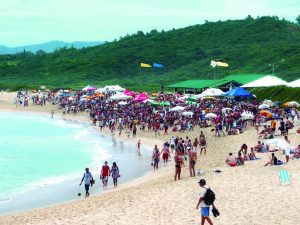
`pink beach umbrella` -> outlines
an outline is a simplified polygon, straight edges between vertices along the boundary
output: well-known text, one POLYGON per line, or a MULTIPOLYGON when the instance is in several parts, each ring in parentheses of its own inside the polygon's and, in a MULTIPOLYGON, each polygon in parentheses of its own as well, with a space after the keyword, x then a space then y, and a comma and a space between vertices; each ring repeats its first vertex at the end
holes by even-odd
POLYGON ((126 89, 127 90, 124 90, 123 94, 129 96, 134 96, 134 92, 131 91, 126 89))
POLYGON ((144 101, 150 98, 146 95, 147 94, 142 93, 138 95, 133 99, 133 101, 140 102, 144 101))

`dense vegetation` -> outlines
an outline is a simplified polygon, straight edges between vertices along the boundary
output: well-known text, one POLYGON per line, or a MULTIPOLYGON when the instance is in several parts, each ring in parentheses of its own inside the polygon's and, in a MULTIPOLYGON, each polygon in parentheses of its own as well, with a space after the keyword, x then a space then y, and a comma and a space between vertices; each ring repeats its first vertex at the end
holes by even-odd
POLYGON ((97 46, 78 50, 73 48, 63 48, 49 54, 39 51, 35 54, 25 52, 13 55, 6 55, 0 56, 0 72, 1 80, 0 86, 15 89, 25 86, 35 88, 42 84, 48 87, 64 87, 79 88, 89 83, 98 85, 113 84, 119 84, 137 91, 142 86, 142 90, 158 90, 162 84, 168 84, 187 79, 197 79, 213 77, 214 70, 209 66, 211 59, 224 59, 231 67, 223 69, 218 69, 218 77, 236 73, 271 73, 272 69, 269 64, 275 65, 275 74, 289 81, 299 78, 300 64, 300 29, 298 25, 285 20, 281 20, 276 17, 263 17, 254 19, 249 16, 243 20, 210 22, 181 29, 160 32, 153 30, 146 34, 140 31, 133 35, 128 35, 112 42, 97 46), (139 68, 139 62, 150 63, 163 63, 165 68, 139 68))

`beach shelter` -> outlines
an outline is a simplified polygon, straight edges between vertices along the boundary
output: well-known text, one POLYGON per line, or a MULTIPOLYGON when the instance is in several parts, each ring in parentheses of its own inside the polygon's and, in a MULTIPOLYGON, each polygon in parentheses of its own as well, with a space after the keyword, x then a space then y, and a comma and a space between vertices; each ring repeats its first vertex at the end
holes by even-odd
POLYGON ((298 102, 294 101, 292 101, 284 103, 284 106, 287 107, 300 107, 300 104, 298 102))
POLYGON ((289 83, 289 86, 292 87, 300 87, 300 79, 296 80, 292 82, 289 83))
POLYGON ((289 83, 275 76, 271 75, 266 75, 268 76, 263 77, 252 82, 248 83, 244 85, 242 85, 242 87, 247 88, 263 87, 280 86, 280 85, 289 86, 289 83))
POLYGON ((193 116, 194 113, 190 111, 185 111, 187 112, 183 112, 182 115, 187 116, 193 116))
POLYGON ((123 94, 127 95, 128 96, 134 96, 134 92, 131 91, 126 89, 127 90, 124 90, 123 94))
POLYGON ((245 112, 241 114, 241 118, 244 120, 250 120, 254 119, 254 115, 250 113, 245 112))
POLYGON ((259 105, 258 109, 260 109, 261 110, 270 108, 271 107, 267 104, 263 104, 259 105))
POLYGON ((125 90, 125 89, 121 87, 118 85, 107 85, 109 86, 105 86, 104 89, 106 92, 121 92, 125 90))
POLYGON ((170 109, 170 111, 182 111, 186 108, 181 106, 177 106, 175 107, 170 109))
POLYGON ((119 103, 118 101, 118 105, 127 105, 128 103, 124 101, 120 101, 119 103))
POLYGON ((220 96, 224 94, 225 93, 221 90, 216 88, 210 88, 204 91, 200 94, 199 95, 195 95, 196 98, 209 97, 216 96, 220 96))
POLYGON ((128 96, 121 93, 118 93, 110 97, 111 100, 127 100, 133 97, 129 96, 128 96))
POLYGON ((142 93, 138 95, 132 100, 138 102, 142 102, 150 98, 146 95, 147 94, 142 93))
POLYGON ((97 89, 96 87, 89 85, 85 87, 81 90, 84 91, 93 91, 97 89))
POLYGON ((213 113, 209 113, 205 115, 205 118, 208 119, 214 119, 218 116, 217 115, 213 113))
POLYGON ((238 87, 235 89, 233 89, 225 93, 224 95, 228 97, 250 97, 254 96, 243 88, 242 87, 238 87))
POLYGON ((267 100, 267 99, 263 101, 263 104, 266 104, 270 106, 270 107, 274 106, 274 102, 270 100, 267 100))

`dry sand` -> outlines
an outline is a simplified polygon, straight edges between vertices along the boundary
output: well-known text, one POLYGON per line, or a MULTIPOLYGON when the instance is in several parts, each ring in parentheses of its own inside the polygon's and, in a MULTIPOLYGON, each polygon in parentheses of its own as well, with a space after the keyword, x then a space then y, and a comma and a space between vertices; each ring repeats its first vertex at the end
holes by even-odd
MULTIPOLYGON (((0 224, 6 225, 27 224, 71 224, 130 225, 134 224, 165 225, 170 224, 187 225, 200 224, 200 213, 195 209, 199 195, 199 188, 197 181, 201 178, 205 178, 216 194, 217 199, 215 203, 221 214, 218 218, 212 218, 214 224, 235 225, 268 225, 299 224, 300 218, 300 183, 299 176, 300 160, 291 160, 287 165, 263 167, 268 158, 268 154, 258 154, 261 160, 248 162, 242 167, 229 168, 224 161, 230 151, 236 154, 243 142, 252 147, 257 141, 257 134, 255 130, 249 127, 242 135, 215 138, 208 128, 203 130, 207 138, 208 146, 207 154, 199 157, 195 168, 206 171, 203 175, 193 178, 189 177, 188 168, 183 168, 182 180, 174 182, 174 167, 173 163, 164 168, 129 183, 120 185, 118 189, 110 190, 105 193, 90 197, 86 199, 11 215, 0 217, 0 224), (287 169, 292 176, 292 185, 279 186, 278 172, 281 169, 287 169), (223 172, 218 174, 212 172, 216 168, 220 168, 223 172)), ((38 106, 31 106, 26 109, 22 107, 16 107, 12 104, 13 94, 5 93, 0 99, 0 109, 26 110, 50 113, 53 106, 42 107, 38 106)), ((152 132, 138 133, 137 139, 129 138, 129 142, 141 139, 142 143, 152 146, 157 143, 160 147, 163 141, 169 139, 171 135, 156 138, 152 132)), ((300 136, 293 134, 289 136, 294 146, 300 142, 300 136)), ((183 134, 180 136, 198 137, 200 129, 195 129, 195 131, 183 134)), ((88 121, 87 115, 83 114, 72 118, 88 121)), ((277 153, 278 158, 284 160, 282 153, 277 153)), ((56 110, 56 115, 61 114, 56 110)), ((121 137, 124 141, 127 137, 121 137)), ((172 135, 180 135, 177 133, 172 135)))

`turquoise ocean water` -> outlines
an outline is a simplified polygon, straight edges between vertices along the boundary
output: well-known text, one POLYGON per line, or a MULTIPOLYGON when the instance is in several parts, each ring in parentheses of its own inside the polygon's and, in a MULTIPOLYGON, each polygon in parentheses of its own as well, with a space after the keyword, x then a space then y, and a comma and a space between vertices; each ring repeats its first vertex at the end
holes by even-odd
MULTIPOLYGON (((66 121, 59 118, 50 119, 50 115, 24 113, 0 112, 0 171, 1 175, 0 192, 0 214, 4 214, 32 208, 34 208, 76 199, 81 178, 85 167, 89 167, 96 180, 96 184, 91 191, 92 195, 102 190, 101 182, 99 180, 99 175, 101 166, 106 159, 111 166, 113 161, 117 161, 121 174, 121 183, 143 175, 151 169, 150 165, 151 151, 144 151, 141 157, 137 154, 135 145, 116 141, 111 138, 101 135, 93 128, 88 124, 81 123, 74 121, 66 121)), ((79 191, 83 191, 82 185, 79 191)))

